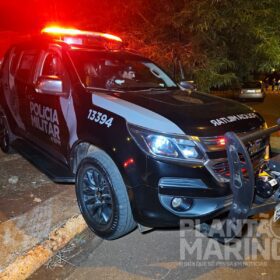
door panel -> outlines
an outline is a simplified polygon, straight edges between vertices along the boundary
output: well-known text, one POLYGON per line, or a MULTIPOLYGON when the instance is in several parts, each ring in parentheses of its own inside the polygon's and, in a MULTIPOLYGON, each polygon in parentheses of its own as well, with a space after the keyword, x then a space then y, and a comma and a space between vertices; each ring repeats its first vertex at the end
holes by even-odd
POLYGON ((38 65, 35 72, 34 82, 29 85, 27 89, 28 102, 27 106, 29 109, 30 133, 33 141, 37 141, 41 148, 45 150, 61 161, 66 162, 66 160, 69 148, 69 130, 67 124, 67 114, 70 101, 71 101, 70 90, 70 81, 62 61, 61 54, 57 51, 49 50, 41 53, 38 65), (55 77, 62 80, 63 88, 63 93, 55 92, 51 93, 47 92, 38 92, 36 88, 37 80, 43 78, 47 79, 55 77))
POLYGON ((21 135, 25 136, 28 131, 27 127, 28 121, 26 117, 28 112, 27 103, 26 89, 31 77, 33 68, 36 62, 38 55, 38 50, 28 50, 12 49, 10 56, 10 63, 6 66, 10 69, 6 70, 7 75, 5 83, 5 89, 4 93, 9 110, 12 116, 15 123, 14 129, 21 135))

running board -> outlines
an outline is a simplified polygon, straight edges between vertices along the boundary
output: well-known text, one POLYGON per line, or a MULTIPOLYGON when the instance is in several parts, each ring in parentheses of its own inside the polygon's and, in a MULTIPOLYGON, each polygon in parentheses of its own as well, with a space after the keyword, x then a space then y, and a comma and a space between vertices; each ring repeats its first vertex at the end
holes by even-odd
POLYGON ((12 145, 15 150, 21 155, 35 166, 39 170, 51 179, 54 183, 75 183, 75 176, 70 170, 67 166, 54 160, 49 156, 45 153, 40 151, 35 147, 23 140, 16 140, 12 145))

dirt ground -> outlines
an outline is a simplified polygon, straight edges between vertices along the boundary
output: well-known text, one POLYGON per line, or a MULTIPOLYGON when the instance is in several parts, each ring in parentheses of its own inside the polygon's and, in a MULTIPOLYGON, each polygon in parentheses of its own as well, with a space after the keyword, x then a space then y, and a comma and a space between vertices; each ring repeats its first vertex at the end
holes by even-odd
POLYGON ((0 223, 26 212, 38 204, 59 193, 64 190, 63 185, 57 185, 52 182, 43 174, 30 164, 18 154, 6 155, 0 151, 0 223))

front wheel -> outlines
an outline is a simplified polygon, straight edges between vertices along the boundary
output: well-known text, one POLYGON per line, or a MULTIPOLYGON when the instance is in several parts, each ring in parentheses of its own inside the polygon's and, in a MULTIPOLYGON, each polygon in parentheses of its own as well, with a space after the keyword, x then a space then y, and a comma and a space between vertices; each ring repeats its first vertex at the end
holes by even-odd
POLYGON ((90 153, 86 158, 82 160, 79 166, 76 178, 76 192, 78 204, 82 214, 85 220, 92 231, 101 238, 110 240, 118 238, 126 234, 134 229, 136 225, 133 219, 129 200, 125 185, 117 167, 111 158, 104 152, 101 150, 97 149, 90 153))

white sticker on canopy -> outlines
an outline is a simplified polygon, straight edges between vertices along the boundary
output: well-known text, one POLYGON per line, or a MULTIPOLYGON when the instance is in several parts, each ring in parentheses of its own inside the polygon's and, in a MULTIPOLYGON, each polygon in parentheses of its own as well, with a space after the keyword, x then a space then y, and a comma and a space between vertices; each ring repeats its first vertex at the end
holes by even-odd
POLYGON ((210 120, 210 123, 214 125, 215 126, 219 126, 234 122, 242 120, 252 119, 254 118, 258 118, 258 115, 254 113, 249 113, 245 114, 231 115, 229 116, 216 119, 210 120))

